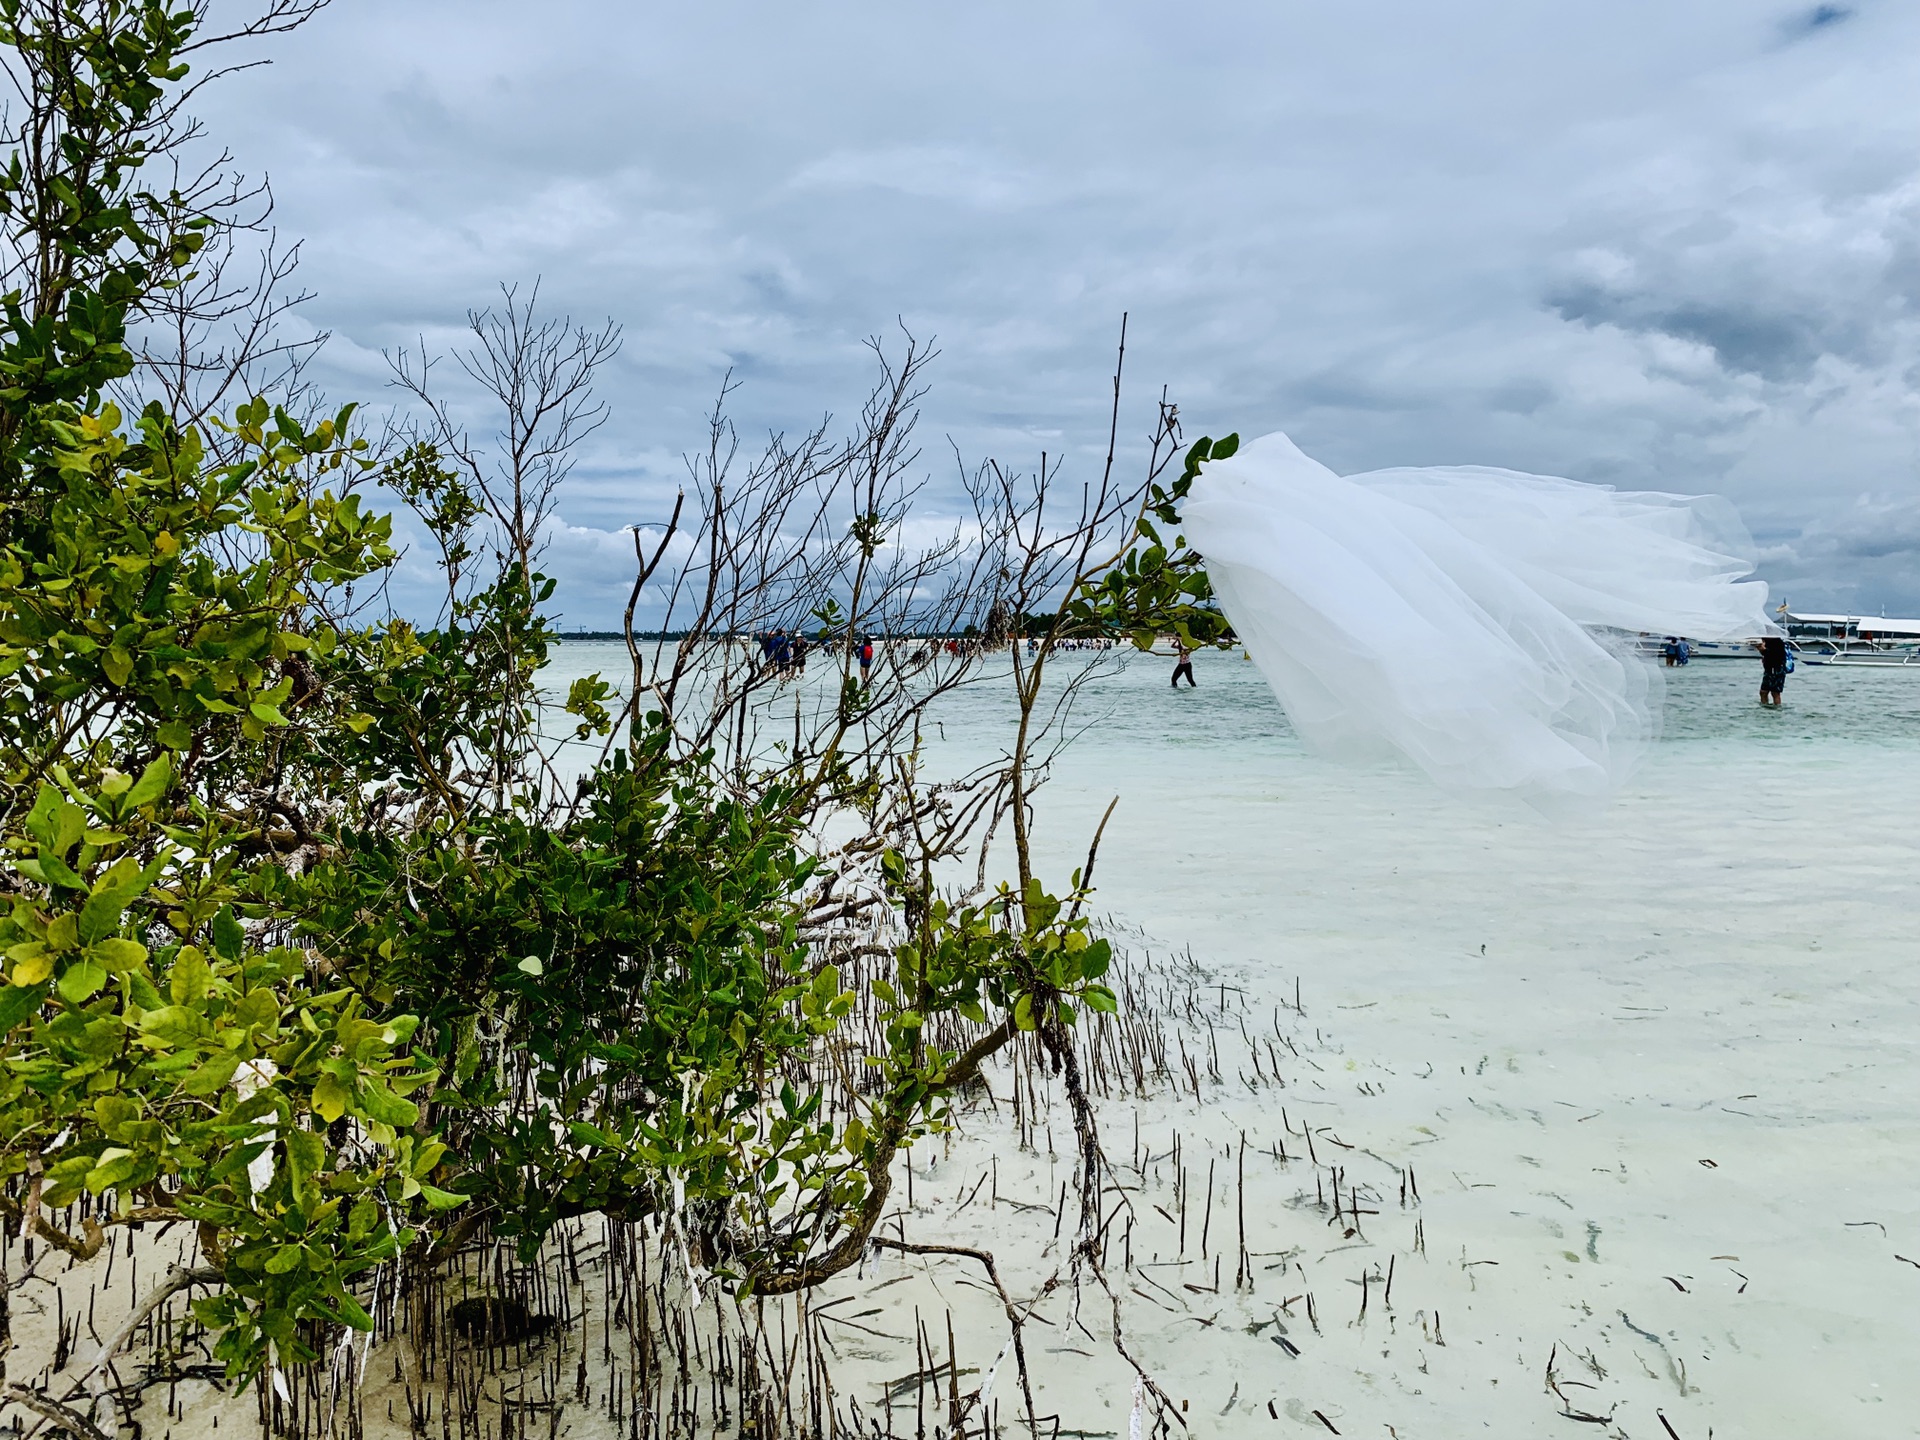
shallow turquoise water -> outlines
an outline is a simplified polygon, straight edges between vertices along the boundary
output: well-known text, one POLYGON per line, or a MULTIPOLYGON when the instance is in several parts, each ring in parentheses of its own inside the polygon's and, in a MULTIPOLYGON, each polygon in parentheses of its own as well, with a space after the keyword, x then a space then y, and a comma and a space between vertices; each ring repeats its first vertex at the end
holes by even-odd
MULTIPOLYGON (((1902 670, 1802 666, 1789 679, 1785 705, 1777 712, 1757 704, 1758 661, 1710 660, 1658 671, 1665 685, 1661 742, 1675 744, 1854 745, 1920 747, 1920 666, 1902 670)), ((1198 689, 1164 697, 1172 662, 1156 657, 1126 658, 1121 669, 1094 682, 1088 696, 1107 707, 1100 729, 1086 738, 1094 745, 1158 742, 1177 746, 1272 745, 1297 748, 1285 715, 1255 667, 1235 653, 1204 654, 1197 662, 1198 689)))
MULTIPOLYGON (((1697 761, 1707 752, 1729 754, 1750 746, 1847 751, 1920 749, 1920 667, 1879 669, 1803 666, 1789 678, 1785 705, 1776 711, 1757 704, 1758 662, 1707 660, 1658 672, 1665 688, 1659 747, 1676 747, 1697 761)), ((1196 658, 1198 689, 1169 691, 1170 659, 1110 651, 1082 691, 1073 715, 1075 761, 1153 765, 1168 758, 1233 765, 1286 756, 1308 759, 1258 670, 1236 652, 1207 652, 1196 658)), ((987 753, 1006 739, 1015 714, 1004 678, 990 676, 950 697, 935 715, 958 756, 987 753)), ((574 641, 557 646, 548 673, 557 690, 574 677, 597 670, 611 678, 624 673, 627 659, 618 644, 574 641)), ((808 677, 809 689, 824 693, 831 673, 817 662, 808 677)), ((1069 654, 1055 663, 1063 674, 1089 658, 1069 654)))

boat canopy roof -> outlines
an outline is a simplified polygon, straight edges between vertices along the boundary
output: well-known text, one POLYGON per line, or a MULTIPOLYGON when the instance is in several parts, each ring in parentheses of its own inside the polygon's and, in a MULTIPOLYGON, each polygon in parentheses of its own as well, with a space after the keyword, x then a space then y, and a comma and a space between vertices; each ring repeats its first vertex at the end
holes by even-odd
POLYGON ((1896 635, 1920 637, 1920 619, 1838 614, 1787 612, 1782 618, 1788 623, 1839 625, 1876 635, 1896 635))

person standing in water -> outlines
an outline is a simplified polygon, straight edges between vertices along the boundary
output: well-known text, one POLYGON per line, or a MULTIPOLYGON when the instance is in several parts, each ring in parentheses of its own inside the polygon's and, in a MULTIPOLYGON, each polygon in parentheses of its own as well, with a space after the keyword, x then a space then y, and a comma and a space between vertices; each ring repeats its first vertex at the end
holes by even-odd
POLYGON ((1760 643, 1763 671, 1759 694, 1761 705, 1780 706, 1788 668, 1788 654, 1785 640, 1779 636, 1767 636, 1760 643))
POLYGON ((1191 651, 1176 640, 1176 655, 1177 663, 1170 682, 1171 687, 1176 689, 1183 674, 1191 688, 1197 688, 1191 663, 1191 651))

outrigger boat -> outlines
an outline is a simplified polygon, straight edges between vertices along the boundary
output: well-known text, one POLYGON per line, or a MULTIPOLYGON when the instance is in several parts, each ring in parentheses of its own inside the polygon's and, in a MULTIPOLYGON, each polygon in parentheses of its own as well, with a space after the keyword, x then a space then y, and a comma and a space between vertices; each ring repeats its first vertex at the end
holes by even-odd
MULTIPOLYGON (((1911 666, 1920 671, 1920 619, 1792 612, 1784 601, 1774 612, 1796 659, 1807 664, 1879 668, 1911 666)), ((1706 641, 1641 633, 1635 641, 1641 652, 1659 658, 1672 637, 1684 640, 1688 659, 1755 659, 1758 639, 1706 641)))
POLYGON ((1783 601, 1776 614, 1798 657, 1808 664, 1885 668, 1911 666, 1920 669, 1920 619, 1791 612, 1783 601))

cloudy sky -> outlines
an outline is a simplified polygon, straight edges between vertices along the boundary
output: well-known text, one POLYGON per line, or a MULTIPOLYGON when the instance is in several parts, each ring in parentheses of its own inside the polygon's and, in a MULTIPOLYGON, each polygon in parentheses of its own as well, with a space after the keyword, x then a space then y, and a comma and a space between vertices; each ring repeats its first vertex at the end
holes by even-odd
POLYGON ((1422 463, 1488 463, 1640 488, 1721 492, 1736 501, 1759 543, 1763 575, 1796 605, 1920 614, 1920 86, 1920 7, 1876 0, 1794 7, 1739 0, 1386 0, 1142 3, 636 3, 338 0, 306 29, 271 46, 274 62, 211 90, 201 112, 247 168, 272 175, 285 232, 306 238, 307 322, 332 332, 320 378, 334 397, 390 403, 382 352, 421 336, 441 345, 500 282, 539 278, 554 309, 625 325, 626 347, 603 387, 615 410, 566 495, 557 547, 569 623, 609 624, 627 582, 625 524, 659 518, 725 371, 744 381, 733 408, 749 434, 851 410, 869 375, 863 340, 903 322, 941 347, 923 423, 929 473, 948 473, 947 436, 968 456, 1027 461, 1044 449, 1089 469, 1103 440, 1107 381, 1120 313, 1129 311, 1134 433, 1164 382, 1195 432, 1284 430, 1339 471, 1422 463))

